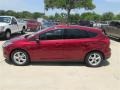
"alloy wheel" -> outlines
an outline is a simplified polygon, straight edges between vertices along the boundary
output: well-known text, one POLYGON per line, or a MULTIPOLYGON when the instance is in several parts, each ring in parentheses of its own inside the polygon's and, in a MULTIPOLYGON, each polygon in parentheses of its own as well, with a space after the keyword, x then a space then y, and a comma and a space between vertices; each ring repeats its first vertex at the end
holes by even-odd
POLYGON ((100 66, 103 60, 104 59, 102 54, 97 52, 92 52, 88 54, 85 60, 86 64, 91 67, 96 67, 100 66))

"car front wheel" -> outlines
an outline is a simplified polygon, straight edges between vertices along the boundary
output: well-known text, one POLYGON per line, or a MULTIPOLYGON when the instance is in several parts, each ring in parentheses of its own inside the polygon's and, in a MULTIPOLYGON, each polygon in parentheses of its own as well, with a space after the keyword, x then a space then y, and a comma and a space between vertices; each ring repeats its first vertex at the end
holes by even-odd
POLYGON ((12 52, 11 57, 13 64, 17 65, 18 66, 23 66, 29 64, 29 57, 27 53, 25 51, 21 50, 16 50, 12 52))
POLYGON ((98 52, 92 52, 90 53, 86 56, 85 61, 87 65, 87 66, 92 67, 97 67, 101 66, 103 59, 104 59, 102 54, 98 52))
POLYGON ((5 35, 5 39, 10 39, 11 35, 10 31, 6 31, 5 35))
POLYGON ((26 30, 24 27, 21 32, 21 34, 25 34, 26 30))

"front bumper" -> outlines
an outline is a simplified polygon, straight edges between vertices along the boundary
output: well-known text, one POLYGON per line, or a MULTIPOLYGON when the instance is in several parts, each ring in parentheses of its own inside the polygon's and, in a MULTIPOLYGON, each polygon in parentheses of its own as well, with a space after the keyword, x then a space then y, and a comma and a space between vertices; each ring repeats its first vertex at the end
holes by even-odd
POLYGON ((11 50, 9 47, 2 47, 3 49, 3 56, 6 58, 4 59, 10 60, 10 56, 11 50))

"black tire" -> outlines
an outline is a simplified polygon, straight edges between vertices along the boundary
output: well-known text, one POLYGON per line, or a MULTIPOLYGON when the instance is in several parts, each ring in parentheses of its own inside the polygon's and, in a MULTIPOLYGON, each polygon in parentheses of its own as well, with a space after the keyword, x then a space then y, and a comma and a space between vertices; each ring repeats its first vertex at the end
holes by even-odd
POLYGON ((5 39, 7 39, 7 40, 11 38, 11 32, 10 31, 6 31, 5 33, 5 37, 4 35, 5 39))
POLYGON ((21 32, 21 34, 25 34, 26 30, 24 26, 21 32))
POLYGON ((103 55, 99 52, 91 52, 89 53, 88 53, 85 59, 85 62, 88 67, 100 67, 104 59, 103 55), (96 55, 96 56, 95 57, 95 55, 96 55))
POLYGON ((11 60, 12 60, 12 62, 14 65, 17 65, 17 66, 25 66, 25 65, 28 65, 30 62, 29 56, 28 53, 22 50, 16 50, 11 53, 11 60), (20 56, 17 56, 17 53, 19 53, 20 55, 23 55, 23 56, 20 57, 20 56), (15 59, 16 56, 18 57, 15 59), (24 59, 24 61, 22 59, 24 59), (24 55, 26 55, 24 56, 24 55))

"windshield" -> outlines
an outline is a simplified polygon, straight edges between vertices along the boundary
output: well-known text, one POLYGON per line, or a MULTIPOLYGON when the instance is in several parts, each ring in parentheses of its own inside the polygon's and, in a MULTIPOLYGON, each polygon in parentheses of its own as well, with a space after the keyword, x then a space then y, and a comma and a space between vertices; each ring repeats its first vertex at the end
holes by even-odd
POLYGON ((10 23, 11 19, 10 17, 0 17, 0 22, 9 23, 10 23))

